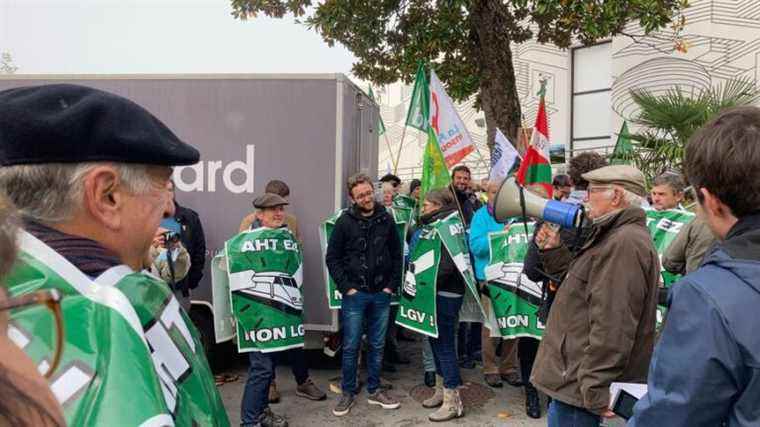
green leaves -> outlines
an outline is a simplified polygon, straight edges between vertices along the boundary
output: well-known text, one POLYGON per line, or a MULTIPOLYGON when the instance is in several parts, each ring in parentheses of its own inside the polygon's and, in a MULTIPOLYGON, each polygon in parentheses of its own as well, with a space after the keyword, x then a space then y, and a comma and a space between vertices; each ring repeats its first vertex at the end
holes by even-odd
POLYGON ((631 121, 645 130, 630 136, 637 142, 635 163, 650 179, 669 169, 680 169, 685 148, 689 139, 695 132, 715 115, 724 109, 735 106, 755 104, 760 98, 760 94, 751 79, 741 78, 726 82, 704 90, 693 92, 686 92, 677 86, 660 95, 645 91, 631 91, 632 100, 638 105, 640 111, 636 117, 631 121))
POLYGON ((412 81, 420 61, 430 65, 446 85, 448 93, 458 102, 477 94, 476 105, 484 110, 491 140, 497 126, 513 137, 519 126, 521 116, 511 49, 512 43, 521 43, 534 37, 540 42, 567 48, 577 40, 587 44, 616 35, 622 31, 628 22, 638 21, 647 33, 671 23, 674 11, 680 13, 687 0, 327 0, 231 0, 235 17, 239 19, 253 18, 262 13, 272 17, 281 17, 289 13, 302 18, 301 22, 319 33, 328 45, 342 44, 358 58, 351 71, 358 77, 381 85, 401 80, 407 83, 412 81))

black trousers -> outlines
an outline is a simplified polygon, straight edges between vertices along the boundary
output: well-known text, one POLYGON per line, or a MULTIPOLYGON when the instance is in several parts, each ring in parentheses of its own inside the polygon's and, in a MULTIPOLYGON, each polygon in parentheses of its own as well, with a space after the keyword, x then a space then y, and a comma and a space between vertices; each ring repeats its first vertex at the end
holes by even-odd
POLYGON ((518 355, 522 379, 525 384, 529 383, 530 376, 536 356, 540 342, 540 341, 534 338, 526 337, 520 337, 518 340, 518 355))
POLYGON ((460 322, 458 326, 457 345, 457 353, 460 360, 475 360, 477 355, 482 351, 482 343, 481 339, 482 333, 482 323, 472 322, 460 322))

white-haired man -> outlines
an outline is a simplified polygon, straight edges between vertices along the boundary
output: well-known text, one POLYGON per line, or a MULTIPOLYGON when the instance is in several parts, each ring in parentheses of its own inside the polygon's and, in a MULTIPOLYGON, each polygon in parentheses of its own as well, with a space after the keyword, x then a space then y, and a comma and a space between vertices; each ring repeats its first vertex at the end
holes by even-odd
POLYGON ((615 165, 597 169, 582 176, 589 182, 587 199, 588 217, 593 223, 591 235, 585 244, 574 254, 559 244, 558 232, 544 226, 536 236, 537 245, 545 249, 540 253, 547 272, 553 274, 555 265, 564 267, 571 256, 573 261, 559 289, 549 315, 547 327, 536 358, 530 382, 553 399, 549 410, 548 425, 552 427, 569 426, 599 426, 602 417, 615 416, 607 409, 610 401, 609 387, 612 382, 645 382, 654 344, 659 262, 646 223, 645 212, 640 206, 645 190, 645 180, 641 172, 631 166, 615 165))

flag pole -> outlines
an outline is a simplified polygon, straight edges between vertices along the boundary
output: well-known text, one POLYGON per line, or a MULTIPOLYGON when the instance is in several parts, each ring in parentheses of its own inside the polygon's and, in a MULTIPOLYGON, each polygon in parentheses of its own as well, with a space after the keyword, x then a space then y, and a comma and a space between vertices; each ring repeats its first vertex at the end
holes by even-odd
POLYGON ((394 161, 393 154, 393 153, 390 142, 387 135, 387 129, 383 134, 389 154, 389 157, 391 161, 394 168, 394 174, 396 173, 397 165, 394 161))
POLYGON ((394 166, 394 175, 396 175, 398 170, 398 166, 400 161, 400 158, 407 127, 405 122, 403 127, 402 134, 399 146, 398 152, 394 166))

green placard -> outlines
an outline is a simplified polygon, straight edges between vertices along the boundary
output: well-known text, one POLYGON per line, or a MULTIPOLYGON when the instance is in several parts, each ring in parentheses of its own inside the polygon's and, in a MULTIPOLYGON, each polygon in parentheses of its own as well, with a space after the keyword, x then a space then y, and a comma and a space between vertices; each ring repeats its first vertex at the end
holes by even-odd
POLYGON ((541 339, 545 327, 538 318, 537 314, 541 303, 542 291, 541 284, 533 282, 523 273, 524 267, 524 260, 527 253, 529 240, 532 236, 535 224, 528 223, 528 234, 525 233, 525 226, 521 223, 516 223, 509 226, 508 230, 489 233, 489 246, 490 254, 489 263, 486 267, 485 273, 491 298, 491 303, 501 336, 505 338, 513 338, 526 336, 541 339))
MULTIPOLYGON (((646 211, 647 219, 647 226, 653 239, 654 246, 659 256, 661 268, 660 284, 667 288, 680 279, 680 275, 673 274, 664 270, 662 266, 662 257, 669 246, 683 227, 695 218, 695 214, 690 212, 678 209, 665 210, 659 211, 651 209, 646 211)), ((658 305, 657 320, 658 328, 664 319, 667 309, 665 306, 658 305)))
POLYGON ((243 352, 255 351, 274 352, 304 346, 304 330, 302 318, 303 302, 301 287, 303 282, 302 255, 298 241, 287 228, 271 228, 261 227, 256 229, 242 232, 226 242, 225 246, 232 312, 236 320, 238 351, 243 352))
POLYGON ((401 295, 399 311, 395 322, 404 327, 432 337, 438 337, 435 299, 437 292, 436 284, 438 268, 441 256, 441 250, 447 250, 465 282, 467 291, 477 304, 484 318, 483 309, 470 263, 469 250, 465 238, 465 230, 461 220, 456 212, 444 218, 433 222, 422 227, 418 242, 411 254, 410 265, 406 273, 401 295))

